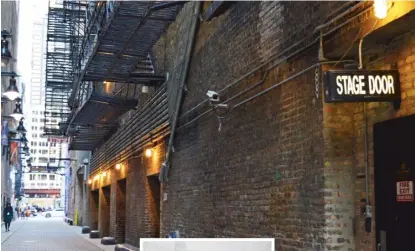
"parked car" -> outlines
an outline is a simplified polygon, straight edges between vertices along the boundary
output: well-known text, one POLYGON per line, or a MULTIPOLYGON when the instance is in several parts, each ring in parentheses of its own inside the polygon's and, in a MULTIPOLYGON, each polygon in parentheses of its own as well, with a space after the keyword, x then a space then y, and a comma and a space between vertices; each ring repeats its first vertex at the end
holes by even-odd
POLYGON ((49 211, 43 212, 42 215, 43 216, 47 218, 54 217, 63 217, 65 216, 64 211, 64 209, 62 208, 56 208, 56 209, 49 211))

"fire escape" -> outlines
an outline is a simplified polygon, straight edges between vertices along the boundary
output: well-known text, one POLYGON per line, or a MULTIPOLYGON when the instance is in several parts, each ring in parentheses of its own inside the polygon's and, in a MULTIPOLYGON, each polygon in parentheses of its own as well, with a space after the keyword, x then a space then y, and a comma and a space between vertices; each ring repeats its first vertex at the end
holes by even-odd
POLYGON ((165 80, 165 76, 156 74, 153 65, 151 54, 151 50, 153 46, 174 19, 184 2, 178 1, 173 2, 113 1, 109 2, 105 1, 91 2, 88 6, 83 36, 75 60, 75 70, 70 87, 71 92, 69 98, 66 91, 66 103, 70 108, 70 114, 63 119, 64 123, 60 123, 59 131, 72 138, 69 150, 93 150, 102 144, 118 127, 118 119, 127 111, 137 108, 141 88, 151 86, 157 89, 165 80))
POLYGON ((46 60, 45 108, 45 122, 44 131, 46 136, 61 136, 65 132, 59 131, 59 124, 67 120, 71 111, 67 105, 67 101, 71 93, 74 74, 75 58, 76 53, 79 49, 80 41, 83 35, 83 28, 85 21, 86 3, 69 1, 65 1, 63 6, 49 6, 47 29, 46 60))

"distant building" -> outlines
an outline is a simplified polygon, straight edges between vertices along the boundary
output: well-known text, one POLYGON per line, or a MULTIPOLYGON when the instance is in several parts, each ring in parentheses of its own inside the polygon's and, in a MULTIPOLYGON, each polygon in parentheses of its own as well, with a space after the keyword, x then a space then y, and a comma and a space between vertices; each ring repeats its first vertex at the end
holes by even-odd
POLYGON ((37 205, 41 207, 45 207, 50 206, 55 208, 58 207, 62 207, 63 203, 60 198, 61 192, 61 188, 63 183, 64 177, 58 174, 38 173, 33 172, 24 176, 25 192, 28 204, 33 205, 37 205))

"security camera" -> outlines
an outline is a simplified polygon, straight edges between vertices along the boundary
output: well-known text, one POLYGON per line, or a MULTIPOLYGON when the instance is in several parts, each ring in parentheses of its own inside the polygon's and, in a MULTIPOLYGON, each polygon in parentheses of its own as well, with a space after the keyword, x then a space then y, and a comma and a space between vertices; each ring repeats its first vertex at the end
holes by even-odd
POLYGON ((89 164, 89 160, 88 159, 84 159, 83 162, 84 165, 88 165, 89 164))
POLYGON ((217 92, 209 90, 206 94, 209 98, 210 101, 213 102, 219 102, 219 94, 217 92))

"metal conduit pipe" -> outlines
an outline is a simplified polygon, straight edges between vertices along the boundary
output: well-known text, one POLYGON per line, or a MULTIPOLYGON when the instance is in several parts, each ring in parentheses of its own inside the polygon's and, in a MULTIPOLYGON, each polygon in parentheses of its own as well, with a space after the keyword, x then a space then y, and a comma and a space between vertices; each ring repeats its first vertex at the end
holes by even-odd
POLYGON ((139 114, 142 115, 131 121, 135 122, 132 126, 131 124, 126 126, 125 130, 120 130, 119 132, 121 133, 113 135, 115 136, 111 138, 111 146, 112 144, 111 150, 113 151, 118 150, 118 145, 123 145, 123 143, 129 143, 124 140, 130 141, 132 135, 131 134, 135 133, 136 128, 138 128, 143 125, 147 123, 149 119, 157 113, 153 113, 150 111, 155 110, 167 110, 167 108, 162 108, 167 105, 167 99, 165 95, 162 95, 157 99, 149 106, 144 111, 139 114), (130 137, 126 137, 129 135, 130 137))
MULTIPOLYGON (((315 64, 296 74, 295 74, 284 80, 278 83, 251 97, 242 101, 231 108, 232 110, 238 107, 243 104, 252 100, 255 98, 260 96, 281 85, 305 73, 310 70, 314 67, 325 64, 330 64, 344 62, 352 62, 356 63, 356 61, 352 60, 343 60, 339 61, 330 61, 318 63, 315 64)), ((178 130, 194 122, 200 118, 207 114, 213 110, 211 107, 210 109, 203 113, 187 123, 179 127, 178 130)), ((258 84, 261 83, 260 81, 258 84)), ((242 91, 243 92, 246 90, 242 91)))
POLYGON ((329 61, 316 63, 299 72, 280 82, 258 93, 253 96, 242 101, 234 106, 233 108, 236 108, 270 91, 275 88, 280 86, 285 83, 290 81, 297 77, 302 75, 312 69, 318 66, 324 65, 325 64, 329 64, 342 63, 351 62, 356 63, 356 61, 354 60, 340 60, 336 61, 329 61))
MULTIPOLYGON (((128 143, 126 141, 127 148, 130 147, 134 147, 136 143, 143 134, 152 129, 155 129, 163 123, 168 122, 168 113, 167 109, 151 117, 146 123, 142 125, 141 129, 137 132, 135 134, 128 143)), ((115 155, 122 151, 116 151, 112 149, 111 148, 111 152, 108 153, 107 156, 115 155)))
POLYGON ((140 122, 144 120, 149 116, 146 115, 150 114, 151 109, 157 109, 164 105, 165 104, 167 104, 167 98, 166 93, 163 91, 159 93, 146 104, 143 108, 136 112, 134 117, 127 122, 123 127, 128 129, 125 130, 120 130, 112 137, 107 142, 111 141, 111 144, 118 146, 121 142, 125 143, 124 138, 127 134, 130 134, 135 131, 133 130, 139 126, 141 126, 140 122), (134 123, 134 125, 131 124, 134 123), (114 141, 111 140, 114 139, 114 141))
MULTIPOLYGON (((272 56, 267 60, 263 63, 249 72, 245 74, 230 84, 226 86, 222 89, 218 91, 219 94, 224 91, 238 84, 243 80, 250 76, 273 61, 274 60, 280 57, 288 51, 298 45, 307 40, 310 40, 316 33, 320 33, 320 31, 318 30, 314 30, 311 36, 307 37, 304 38, 285 49, 281 52, 277 54, 272 56)), ((341 25, 337 26, 329 31, 322 34, 320 36, 324 37, 332 33, 338 29, 349 23, 356 18, 361 15, 365 13, 370 9, 373 7, 369 7, 369 8, 359 13, 355 16, 350 18, 343 23, 341 25)), ((180 118, 181 118, 188 114, 209 101, 209 99, 204 99, 204 100, 180 116, 180 118)), ((285 60, 280 60, 281 63, 285 60)), ((290 37, 288 39, 284 40, 284 42, 288 40, 290 37)), ((321 38, 319 36, 319 38, 317 41, 321 38)))
MULTIPOLYGON (((155 138, 160 138, 160 135, 166 133, 164 132, 169 132, 169 124, 170 123, 166 122, 165 123, 160 125, 156 130, 143 132, 141 135, 140 140, 136 141, 137 142, 133 145, 135 146, 130 146, 131 150, 119 155, 118 158, 108 158, 108 160, 100 162, 99 165, 102 169, 111 167, 112 165, 116 164, 117 161, 122 161, 129 158, 131 156, 136 154, 138 150, 139 150, 150 141, 155 138)), ((165 117, 168 119, 168 116, 165 117)))
POLYGON ((111 143, 111 148, 110 148, 112 153, 116 153, 120 151, 126 145, 132 144, 130 143, 136 139, 135 135, 141 131, 140 127, 142 127, 149 123, 152 119, 158 115, 163 112, 167 112, 168 111, 167 104, 167 98, 165 98, 160 101, 161 102, 155 103, 146 111, 142 114, 143 116, 137 119, 135 125, 127 130, 123 130, 127 132, 127 134, 131 134, 129 138, 126 134, 125 137, 121 136, 121 135, 117 137, 115 143, 113 140, 111 143), (156 110, 156 112, 152 113, 151 110, 156 110))
MULTIPOLYGON (((134 155, 141 149, 146 145, 150 143, 152 139, 156 138, 158 139, 163 135, 170 133, 169 123, 165 122, 167 123, 162 124, 156 131, 152 131, 152 134, 147 133, 147 134, 142 136, 141 140, 136 144, 135 148, 131 151, 125 153, 120 156, 123 160, 127 159, 131 156, 134 155)), ((114 161, 114 159, 112 159, 107 162, 110 166, 114 161)))
MULTIPOLYGON (((127 142, 123 141, 119 144, 115 150, 113 147, 109 147, 104 150, 105 155, 102 157, 108 158, 109 156, 116 155, 121 151, 120 149, 123 145, 132 146, 135 144, 131 142, 133 142, 139 140, 139 138, 142 132, 148 129, 149 125, 154 125, 155 129, 160 123, 161 125, 160 120, 165 120, 166 115, 168 114, 168 110, 166 109, 161 109, 156 113, 152 114, 150 117, 146 117, 146 121, 145 122, 140 124, 141 128, 132 135, 127 142), (137 136, 138 133, 138 138, 137 136)), ((167 104, 167 100, 163 103, 167 104)))
POLYGON ((179 115, 181 105, 183 96, 184 88, 187 81, 189 70, 190 63, 194 46, 195 46, 196 38, 200 20, 199 18, 201 11, 202 5, 200 1, 195 3, 194 16, 194 21, 191 28, 191 33, 189 35, 190 40, 187 45, 187 50, 185 55, 186 59, 183 71, 182 80, 179 87, 178 92, 178 97, 176 102, 176 106, 173 115, 173 119, 171 127, 171 132, 166 153, 166 158, 162 165, 159 177, 160 182, 167 180, 170 162, 170 158, 172 150, 175 133, 179 115))
MULTIPOLYGON (((128 146, 128 148, 124 149, 127 153, 135 154, 136 151, 129 151, 134 148, 138 145, 144 140, 147 138, 143 137, 147 134, 151 141, 151 137, 150 134, 154 136, 155 138, 156 134, 150 133, 155 130, 157 130, 155 132, 161 128, 168 127, 168 114, 166 113, 163 117, 156 119, 147 124, 140 134, 136 141, 135 140, 134 144, 128 146), (157 128, 156 128, 152 130, 152 126, 151 128, 152 123, 151 122, 155 122, 156 125, 157 123, 157 128)), ((97 159, 92 163, 91 164, 98 167, 106 166, 111 162, 116 160, 120 158, 123 154, 115 153, 110 154, 106 154, 97 159), (117 157, 119 158, 115 158, 116 155, 121 155, 117 157)))
POLYGON ((343 10, 347 7, 353 4, 355 4, 359 1, 347 1, 347 2, 338 8, 336 9, 328 15, 328 19, 329 18, 335 15, 339 12, 343 10))
MULTIPOLYGON (((240 92, 230 98, 223 101, 223 103, 227 103, 251 90, 252 90, 259 86, 263 84, 267 75, 268 75, 269 71, 267 72, 266 72, 261 80, 255 84, 240 92)), ((201 117, 213 111, 213 108, 208 109, 208 110, 201 114, 197 117, 189 122, 177 128, 177 130, 178 130, 184 127, 201 117)))
MULTIPOLYGON (((116 164, 117 163, 122 162, 132 157, 136 154, 136 151, 130 151, 123 154, 117 158, 116 159, 114 158, 110 160, 105 163, 98 163, 98 164, 96 169, 92 171, 91 176, 93 172, 94 173, 98 172, 101 170, 106 170, 110 168, 116 164)), ((160 127, 157 131, 154 131, 154 134, 151 134, 156 138, 162 138, 168 134, 169 134, 170 129, 169 131, 168 123, 166 123, 160 127)), ((146 145, 151 138, 147 135, 144 135, 137 146, 137 149, 140 149, 146 145)))
MULTIPOLYGON (((294 52, 289 55, 284 57, 278 61, 267 68, 265 77, 269 72, 271 70, 288 59, 304 50, 305 50, 311 46, 318 41, 319 41, 320 38, 318 36, 317 38, 306 46, 303 47, 294 52)), ((205 112, 201 114, 187 123, 179 127, 178 129, 180 129, 197 120, 207 114, 213 110, 213 108, 210 108, 205 112)), ((260 81, 260 82, 254 85, 255 87, 260 85, 261 84, 266 80, 264 78, 264 81, 260 81)), ((225 103, 229 101, 230 100, 226 100, 222 103, 225 103)), ((247 90, 243 90, 242 93, 245 93, 246 91, 247 90)), ((238 96, 241 94, 239 93, 235 95, 238 96)), ((250 89, 251 87, 247 88, 250 89)))
MULTIPOLYGON (((126 133, 128 134, 129 133, 131 134, 138 125, 137 124, 141 124, 139 125, 142 126, 142 123, 136 123, 136 125, 137 126, 131 127, 130 125, 131 123, 128 125, 123 126, 129 129, 120 130, 119 132, 122 132, 122 135, 118 135, 116 134, 111 137, 107 142, 109 142, 104 145, 103 145, 101 149, 104 148, 111 150, 113 152, 115 152, 113 147, 108 147, 108 145, 111 141, 111 145, 113 145, 116 143, 118 144, 123 140, 126 133), (116 140, 115 142, 112 140, 116 140)), ((163 104, 167 104, 167 101, 165 97, 164 98, 164 103, 163 100, 163 96, 159 96, 159 98, 155 100, 155 104, 159 105, 157 106, 162 106, 163 104), (161 103, 156 101, 160 101, 161 99, 161 103)), ((142 120, 144 120, 148 118, 148 110, 143 113, 139 113, 143 116, 141 117, 142 118, 138 117, 138 122, 142 120)), ((137 122, 136 120, 134 120, 132 121, 137 122)), ((146 123, 145 121, 144 125, 146 123)), ((126 143, 125 140, 124 143, 126 143)))
POLYGON ((323 24, 316 27, 314 31, 315 32, 320 31, 320 30, 325 28, 334 23, 348 14, 352 13, 355 10, 359 8, 365 4, 367 2, 363 1, 362 1, 348 9, 344 12, 337 16, 331 20, 323 24))
MULTIPOLYGON (((354 19, 367 12, 373 8, 373 6, 370 7, 366 9, 337 26, 325 33, 321 34, 323 37, 328 35, 347 24, 354 20, 354 19)), ((269 69, 273 68, 280 64, 289 58, 293 55, 297 54, 303 50, 311 46, 315 43, 320 40, 320 37, 319 37, 306 46, 298 50, 290 55, 283 58, 271 66, 269 69)), ((238 83, 241 80, 247 76, 251 75, 254 71, 258 70, 267 64, 263 64, 258 67, 249 73, 245 75, 231 84, 224 88, 223 90, 238 83)), ((179 129, 180 129, 195 121, 212 111, 214 109, 210 109, 183 125, 178 128, 179 129)), ((183 116, 188 113, 200 106, 208 100, 208 98, 200 103, 196 106, 192 108, 182 116, 183 116)), ((301 39, 300 42, 304 41, 306 39, 301 39)))

